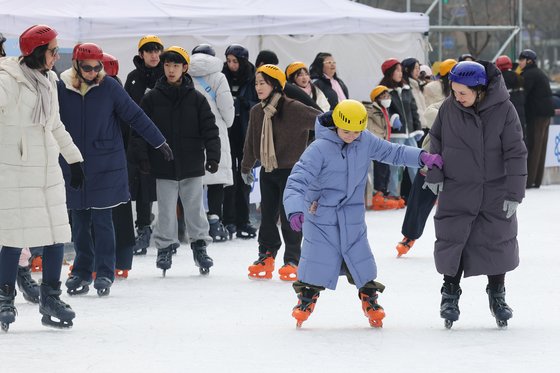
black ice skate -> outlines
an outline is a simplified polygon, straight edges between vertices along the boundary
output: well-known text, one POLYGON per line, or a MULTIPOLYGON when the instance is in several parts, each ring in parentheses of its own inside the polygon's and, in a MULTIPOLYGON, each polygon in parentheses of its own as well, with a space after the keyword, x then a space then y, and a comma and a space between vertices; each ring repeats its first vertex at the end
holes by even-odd
POLYGON ((257 229, 251 225, 247 223, 236 227, 236 237, 246 239, 254 238, 256 237, 257 229))
POLYGON ((18 266, 17 279, 17 284, 20 291, 25 299, 30 302, 35 303, 39 303, 39 296, 40 292, 39 290, 39 286, 35 280, 31 277, 31 271, 29 267, 18 266))
POLYGON ((212 238, 214 242, 219 242, 226 241, 229 235, 222 223, 220 221, 218 215, 209 215, 208 219, 209 223, 209 234, 212 238))
POLYGON ((230 240, 234 239, 233 238, 233 235, 237 232, 237 228, 235 224, 227 224, 225 227, 226 233, 227 233, 230 240))
POLYGON ((91 280, 89 281, 84 280, 78 276, 71 274, 64 285, 67 287, 67 293, 70 295, 78 295, 87 294, 89 291, 89 285, 91 284, 91 280))
POLYGON ((460 312, 458 304, 460 296, 462 291, 459 285, 445 282, 441 290, 442 297, 440 309, 440 316, 445 320, 444 324, 447 329, 450 329, 455 321, 459 319, 460 312))
POLYGON ((94 287, 97 291, 98 296, 102 297, 103 296, 108 296, 110 293, 110 289, 112 285, 113 281, 110 278, 106 277, 96 277, 95 281, 94 282, 94 287))
POLYGON ((39 310, 42 315, 42 324, 46 326, 63 329, 71 328, 74 325, 72 321, 75 317, 75 313, 70 306, 61 300, 60 301, 61 289, 61 282, 57 282, 54 284, 50 284, 42 283, 40 287, 40 305, 39 310), (53 320, 52 318, 58 319, 60 321, 53 320))
POLYGON ((167 276, 166 275, 166 271, 171 268, 172 264, 172 257, 174 244, 173 244, 164 248, 158 249, 157 257, 156 262, 156 267, 163 270, 163 277, 167 276))
POLYGON ((503 328, 507 327, 509 319, 513 316, 511 308, 507 304, 505 300, 505 294, 506 294, 504 285, 500 284, 496 289, 491 289, 489 285, 487 286, 486 291, 488 295, 491 314, 495 317, 498 327, 503 328))
POLYGON ((17 311, 14 305, 14 301, 16 294, 15 288, 8 286, 10 285, 5 285, 0 288, 0 326, 2 331, 7 332, 9 328, 9 324, 13 323, 17 314, 17 311))
POLYGON ((209 268, 213 266, 213 260, 207 255, 206 248, 206 244, 204 240, 198 240, 190 244, 193 252, 193 257, 195 265, 199 267, 200 274, 205 275, 209 274, 209 268))
POLYGON ((145 226, 137 229, 138 235, 136 238, 135 244, 133 248, 133 255, 146 255, 150 242, 152 231, 151 226, 145 226))

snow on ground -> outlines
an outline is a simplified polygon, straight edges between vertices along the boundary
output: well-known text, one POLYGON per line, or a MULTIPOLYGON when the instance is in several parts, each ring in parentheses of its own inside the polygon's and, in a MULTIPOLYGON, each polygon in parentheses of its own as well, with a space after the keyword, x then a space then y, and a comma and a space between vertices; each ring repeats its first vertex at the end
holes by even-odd
POLYGON ((434 268, 432 253, 434 233, 431 217, 424 236, 406 257, 396 260, 395 244, 401 239, 400 228, 405 211, 367 212, 369 238, 378 262, 379 280, 388 287, 379 298, 387 313, 383 329, 372 329, 362 313, 356 290, 341 276, 337 291, 323 291, 311 318, 298 331, 290 313, 297 299, 289 283, 280 282, 276 273, 271 281, 252 281, 247 278, 247 267, 257 256, 257 241, 236 239, 211 246, 209 252, 216 262, 208 277, 201 277, 193 263, 190 249, 183 244, 165 280, 155 266, 155 249, 151 249, 146 257, 137 257, 129 279, 116 282, 109 297, 99 299, 94 290, 82 297, 63 296, 78 314, 73 329, 68 331, 49 329, 41 325, 37 306, 17 298, 18 316, 9 333, 0 335, 1 355, 0 372, 100 372, 108 370, 122 372, 324 372, 479 372, 498 371, 517 372, 558 372, 560 342, 559 259, 560 185, 530 190, 518 213, 521 266, 506 277, 507 300, 515 312, 507 330, 499 330, 489 312, 484 277, 468 278, 462 282, 461 318, 450 331, 445 329, 439 315, 441 277, 434 268))

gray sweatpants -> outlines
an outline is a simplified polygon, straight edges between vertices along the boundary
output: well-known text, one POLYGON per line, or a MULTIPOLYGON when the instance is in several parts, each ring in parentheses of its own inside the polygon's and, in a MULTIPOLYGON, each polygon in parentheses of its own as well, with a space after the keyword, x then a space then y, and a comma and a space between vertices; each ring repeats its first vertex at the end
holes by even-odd
POLYGON ((168 247, 170 244, 178 243, 177 202, 179 196, 183 206, 186 229, 190 242, 193 242, 201 239, 205 241, 207 246, 213 241, 209 234, 209 225, 203 205, 203 186, 202 177, 195 177, 193 178, 187 178, 179 181, 163 179, 156 179, 157 196, 158 214, 158 218, 153 236, 155 243, 157 249, 168 247))

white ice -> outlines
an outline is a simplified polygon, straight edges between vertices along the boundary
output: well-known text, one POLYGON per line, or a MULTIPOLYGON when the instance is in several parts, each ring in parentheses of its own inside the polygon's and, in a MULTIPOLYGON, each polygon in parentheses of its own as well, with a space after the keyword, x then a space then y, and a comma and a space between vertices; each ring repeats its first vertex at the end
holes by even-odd
MULTIPOLYGON (((19 294, 16 303, 19 315, 7 334, 0 333, 0 372, 191 372, 472 372, 558 372, 560 341, 560 185, 528 190, 526 199, 518 211, 521 265, 506 276, 507 300, 515 313, 506 330, 499 330, 489 311, 484 276, 464 279, 462 283, 461 317, 451 330, 446 330, 439 316, 441 277, 435 270, 432 253, 434 238, 433 220, 430 216, 425 233, 407 256, 397 260, 395 246, 401 238, 400 229, 405 210, 367 213, 368 235, 377 260, 380 281, 388 287, 379 299, 387 314, 382 329, 372 329, 361 311, 356 289, 341 276, 337 291, 324 291, 318 301, 315 311, 298 331, 290 312, 297 299, 289 283, 280 281, 276 272, 271 281, 250 281, 247 276, 247 267, 257 256, 257 240, 235 240, 211 245, 208 251, 216 263, 208 277, 201 276, 193 263, 191 252, 187 245, 181 246, 165 279, 155 265, 155 249, 151 248, 145 257, 136 257, 129 279, 115 282, 109 297, 99 298, 92 288, 87 296, 69 297, 65 292, 63 297, 77 313, 73 329, 65 331, 42 327, 37 305, 26 303, 19 294)), ((63 281, 69 268, 63 267, 63 281)))

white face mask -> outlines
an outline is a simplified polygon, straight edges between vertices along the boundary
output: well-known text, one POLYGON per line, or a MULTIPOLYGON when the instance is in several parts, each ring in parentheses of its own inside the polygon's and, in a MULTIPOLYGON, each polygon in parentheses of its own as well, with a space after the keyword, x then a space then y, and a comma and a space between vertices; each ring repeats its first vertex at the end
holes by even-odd
POLYGON ((381 100, 380 101, 381 105, 386 108, 389 108, 391 104, 391 99, 383 99, 381 100))

